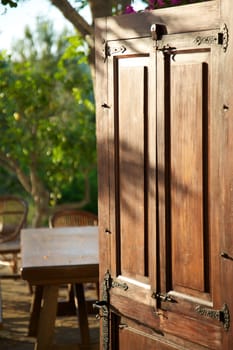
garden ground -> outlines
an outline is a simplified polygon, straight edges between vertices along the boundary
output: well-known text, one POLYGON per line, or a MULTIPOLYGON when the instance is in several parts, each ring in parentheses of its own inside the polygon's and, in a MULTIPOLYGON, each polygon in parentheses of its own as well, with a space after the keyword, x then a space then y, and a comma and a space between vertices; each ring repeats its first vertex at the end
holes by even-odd
MULTIPOLYGON (((3 312, 3 324, 0 330, 0 350, 33 350, 34 348, 35 338, 29 337, 27 335, 28 329, 30 308, 32 296, 31 296, 28 284, 21 279, 11 280, 13 279, 3 279, 0 281, 1 285, 1 291, 3 312)), ((80 337, 78 323, 76 316, 57 317, 55 331, 55 342, 59 344, 65 344, 76 343, 80 341, 80 337)), ((90 315, 89 322, 91 342, 95 343, 98 342, 99 334, 99 321, 95 319, 95 315, 90 315)), ((92 295, 96 291, 91 290, 87 292, 91 298, 96 296, 92 295)))

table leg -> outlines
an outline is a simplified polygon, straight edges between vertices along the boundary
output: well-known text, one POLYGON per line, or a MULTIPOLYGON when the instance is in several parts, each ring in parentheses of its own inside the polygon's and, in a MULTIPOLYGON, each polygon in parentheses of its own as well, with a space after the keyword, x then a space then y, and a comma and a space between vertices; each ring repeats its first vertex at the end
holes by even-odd
POLYGON ((37 336, 38 323, 39 319, 40 312, 41 308, 41 304, 43 293, 43 286, 35 286, 35 292, 34 292, 31 306, 30 315, 29 325, 28 336, 37 336))
POLYGON ((88 321, 87 308, 85 299, 84 290, 83 284, 76 283, 74 286, 75 294, 76 299, 75 302, 77 306, 77 311, 79 319, 79 323, 81 338, 81 344, 85 346, 89 344, 89 332, 88 321))
POLYGON ((53 342, 54 330, 57 308, 58 290, 59 286, 48 286, 43 286, 43 303, 41 307, 38 328, 37 340, 35 345, 34 350, 43 350, 48 349, 52 346, 53 342))

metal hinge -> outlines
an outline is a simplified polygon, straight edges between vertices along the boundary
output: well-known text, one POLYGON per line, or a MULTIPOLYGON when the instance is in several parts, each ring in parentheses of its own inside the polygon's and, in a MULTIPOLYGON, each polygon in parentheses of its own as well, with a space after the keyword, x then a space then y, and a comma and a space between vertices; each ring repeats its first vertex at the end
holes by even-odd
POLYGON ((98 309, 98 313, 95 317, 99 319, 102 318, 102 324, 103 344, 103 350, 109 350, 109 344, 110 334, 109 336, 110 328, 110 289, 113 288, 120 288, 124 290, 125 292, 128 288, 128 285, 112 279, 109 270, 107 270, 104 277, 103 286, 103 291, 102 300, 100 301, 96 301, 94 305, 93 304, 93 308, 98 309))
POLYGON ((198 36, 196 37, 194 41, 197 45, 206 44, 210 45, 214 44, 221 45, 223 49, 224 52, 226 52, 228 46, 229 38, 229 34, 228 29, 226 24, 223 24, 223 25, 220 31, 216 35, 198 36))
POLYGON ((228 307, 226 304, 224 304, 222 310, 215 310, 203 307, 204 306, 198 305, 195 309, 195 311, 199 314, 203 316, 218 320, 219 321, 223 323, 224 330, 228 331, 230 326, 230 315, 228 307))
POLYGON ((126 51, 126 47, 123 46, 123 45, 115 47, 113 47, 109 46, 108 42, 106 40, 103 45, 103 51, 102 49, 103 54, 104 62, 106 62, 107 58, 113 55, 113 54, 117 54, 124 53, 126 51))
POLYGON ((98 309, 99 311, 97 315, 96 314, 96 318, 102 318, 102 331, 103 341, 102 346, 103 344, 103 350, 109 350, 109 341, 110 337, 109 332, 110 328, 109 313, 109 293, 111 286, 111 277, 109 271, 107 270, 104 277, 103 286, 103 291, 102 300, 100 301, 96 301, 96 302, 93 306, 94 309, 98 309))
POLYGON ((119 288, 124 290, 124 291, 128 290, 128 285, 125 283, 121 283, 115 280, 112 280, 111 286, 113 287, 111 288, 119 288))

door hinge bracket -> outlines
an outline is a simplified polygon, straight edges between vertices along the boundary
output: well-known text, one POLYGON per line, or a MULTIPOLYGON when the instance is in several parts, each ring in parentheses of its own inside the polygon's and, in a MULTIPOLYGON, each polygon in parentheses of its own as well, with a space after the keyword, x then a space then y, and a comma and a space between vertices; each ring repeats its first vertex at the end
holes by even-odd
POLYGON ((106 40, 103 44, 103 51, 102 49, 103 54, 104 62, 106 62, 107 58, 115 54, 121 54, 125 52, 126 51, 126 47, 122 45, 117 47, 113 47, 109 46, 108 42, 106 40))
POLYGON ((99 312, 96 316, 97 320, 98 319, 102 318, 102 340, 103 350, 109 350, 109 344, 110 334, 109 336, 110 328, 110 323, 109 308, 110 310, 109 303, 110 303, 109 298, 109 291, 111 287, 111 276, 108 270, 107 270, 104 277, 103 286, 103 291, 102 300, 100 301, 96 301, 96 302, 93 306, 94 309, 98 309, 100 311, 99 312))
POLYGON ((125 283, 121 283, 115 280, 112 280, 111 287, 114 288, 120 288, 124 290, 124 291, 128 290, 128 285, 125 283))
POLYGON ((221 45, 223 49, 224 52, 226 52, 228 46, 229 40, 229 34, 228 29, 226 24, 223 24, 223 25, 218 33, 214 35, 201 36, 197 36, 194 41, 197 45, 205 44, 210 45, 214 44, 221 45))
POLYGON ((222 310, 215 310, 203 307, 204 306, 198 305, 195 309, 195 311, 199 314, 203 316, 218 320, 219 321, 223 323, 224 330, 227 331, 229 330, 230 324, 230 315, 229 310, 227 304, 224 304, 222 310))
POLYGON ((103 286, 103 291, 102 300, 100 301, 96 301, 92 308, 94 308, 98 310, 98 314, 96 316, 97 319, 102 319, 103 350, 109 350, 110 330, 110 293, 109 293, 111 288, 120 288, 124 290, 125 292, 128 288, 128 285, 124 282, 122 283, 116 280, 113 280, 110 274, 109 270, 107 270, 104 277, 103 286))

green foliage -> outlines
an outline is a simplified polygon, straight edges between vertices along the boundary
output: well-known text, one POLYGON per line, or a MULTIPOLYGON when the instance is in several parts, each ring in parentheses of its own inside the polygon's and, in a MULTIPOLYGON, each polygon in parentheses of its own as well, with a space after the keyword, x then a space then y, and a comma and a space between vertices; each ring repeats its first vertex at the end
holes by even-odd
POLYGON ((18 181, 16 174, 12 173, 9 174, 9 172, 3 168, 1 166, 0 168, 0 181, 1 185, 0 190, 0 195, 9 194, 23 196, 24 198, 28 196, 28 195, 25 190, 22 190, 22 187, 18 181))
POLYGON ((25 34, 25 38, 16 44, 14 50, 14 59, 8 56, 6 52, 0 52, 0 126, 1 136, 0 152, 7 157, 11 157, 19 164, 22 171, 29 176, 32 168, 36 168, 37 175, 51 195, 51 205, 63 196, 62 190, 67 191, 77 179, 96 167, 95 130, 95 115, 93 89, 87 58, 87 47, 81 38, 65 31, 59 38, 55 35, 51 23, 38 18, 37 27, 35 36, 27 27, 25 34))
MULTIPOLYGON (((85 180, 82 174, 79 174, 74 178, 70 186, 65 186, 67 185, 63 184, 62 191, 63 195, 61 199, 59 201, 58 199, 58 204, 62 203, 73 202, 81 201, 84 195, 85 184, 85 180)), ((89 173, 90 193, 90 202, 86 205, 85 205, 83 209, 85 209, 89 211, 97 214, 98 210, 97 206, 98 206, 97 200, 98 196, 97 183, 97 169, 95 168, 89 173)))

